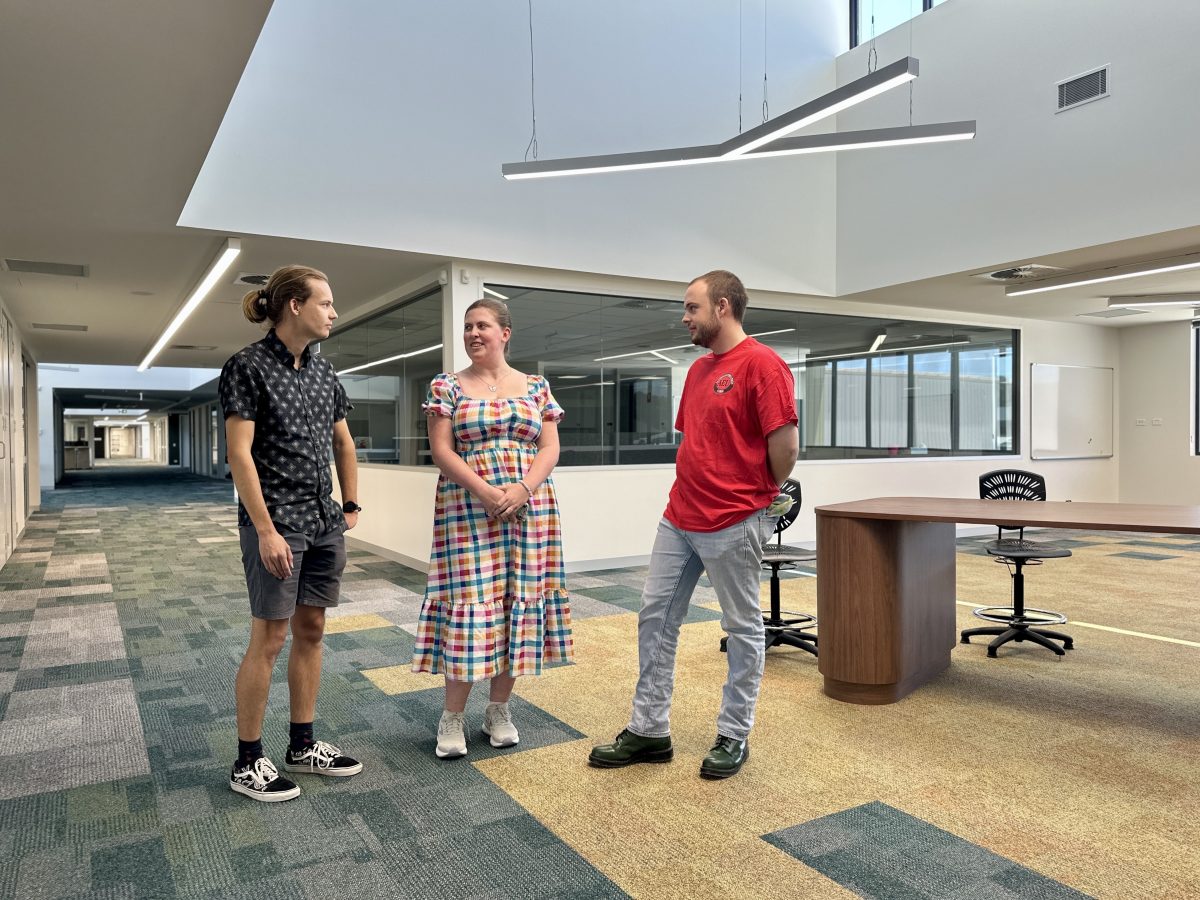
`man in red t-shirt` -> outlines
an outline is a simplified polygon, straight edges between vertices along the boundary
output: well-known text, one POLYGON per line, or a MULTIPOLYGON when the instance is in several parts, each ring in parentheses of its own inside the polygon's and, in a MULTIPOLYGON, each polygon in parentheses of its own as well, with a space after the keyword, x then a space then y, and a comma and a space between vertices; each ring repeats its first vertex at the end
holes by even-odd
POLYGON ((640 762, 666 762, 673 757, 669 721, 678 635, 700 575, 706 571, 720 602, 727 639, 728 673, 717 723, 717 741, 701 764, 700 775, 719 779, 738 773, 749 754, 748 742, 765 659, 765 632, 759 598, 759 576, 763 545, 774 529, 775 519, 766 512, 794 465, 799 447, 792 371, 775 352, 747 335, 741 325, 748 299, 741 281, 729 271, 717 270, 691 281, 684 296, 684 320, 694 343, 713 352, 693 363, 687 376, 675 426, 684 436, 676 460, 677 476, 654 544, 639 616, 639 676, 630 724, 612 743, 593 747, 588 762, 597 767, 620 767, 640 762))

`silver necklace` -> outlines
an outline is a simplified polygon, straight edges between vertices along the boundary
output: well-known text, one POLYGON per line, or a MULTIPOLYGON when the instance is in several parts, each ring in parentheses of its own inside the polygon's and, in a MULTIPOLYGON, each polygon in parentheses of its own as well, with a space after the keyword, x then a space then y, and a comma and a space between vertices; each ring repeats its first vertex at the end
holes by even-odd
MULTIPOLYGON (((491 393, 495 394, 498 390, 498 384, 496 385, 490 384, 474 371, 468 370, 477 380, 485 385, 491 393)), ((506 370, 500 377, 501 382, 510 370, 506 370)))

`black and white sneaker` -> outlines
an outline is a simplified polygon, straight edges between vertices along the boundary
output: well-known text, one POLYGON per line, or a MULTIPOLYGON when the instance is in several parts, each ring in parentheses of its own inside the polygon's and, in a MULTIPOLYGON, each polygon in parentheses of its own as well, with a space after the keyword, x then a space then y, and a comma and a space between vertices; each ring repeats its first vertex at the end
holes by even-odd
POLYGON ((292 799, 300 795, 300 788, 293 782, 280 776, 275 766, 265 757, 260 757, 255 762, 240 769, 235 765, 231 772, 230 781, 230 789, 259 801, 270 802, 279 802, 292 799))
POLYGON ((339 777, 352 776, 362 771, 363 767, 362 763, 342 754, 338 748, 324 741, 319 740, 296 753, 289 749, 285 757, 284 769, 290 772, 302 772, 339 777))

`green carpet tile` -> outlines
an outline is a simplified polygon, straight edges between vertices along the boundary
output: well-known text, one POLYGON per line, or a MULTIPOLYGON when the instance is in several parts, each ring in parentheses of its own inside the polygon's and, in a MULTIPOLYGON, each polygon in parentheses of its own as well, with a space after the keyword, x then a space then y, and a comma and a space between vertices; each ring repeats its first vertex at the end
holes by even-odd
POLYGON ((881 802, 872 802, 764 836, 765 840, 862 897, 872 900, 943 900, 1029 898, 1040 900, 1088 900, 1088 896, 881 802))
MULTIPOLYGON (((284 804, 258 804, 228 790, 227 773, 236 750, 233 683, 250 628, 230 484, 168 472, 142 469, 74 474, 36 513, 11 560, 0 574, 0 898, 268 897, 484 897, 612 898, 627 896, 466 761, 442 762, 431 753, 443 694, 433 678, 428 689, 388 697, 363 675, 362 670, 408 663, 424 575, 370 554, 351 552, 342 612, 379 614, 385 627, 328 634, 315 732, 364 761, 363 774, 335 781, 300 775, 302 797, 284 804)), ((526 752, 583 736, 536 707, 514 698, 522 744, 503 753, 526 752)), ((278 761, 286 745, 288 714, 286 668, 281 659, 272 682, 263 744, 278 761)), ((502 752, 473 740, 472 762, 502 752)), ((467 713, 478 724, 486 698, 478 691, 467 713)), ((598 602, 592 613, 624 611, 598 602)))

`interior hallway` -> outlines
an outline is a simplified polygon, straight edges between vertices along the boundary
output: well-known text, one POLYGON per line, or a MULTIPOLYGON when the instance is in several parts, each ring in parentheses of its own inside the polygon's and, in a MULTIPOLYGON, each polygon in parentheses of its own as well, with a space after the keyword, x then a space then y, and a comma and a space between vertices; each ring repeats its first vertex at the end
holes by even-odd
MULTIPOLYGON (((1200 541, 1166 536, 1080 534, 1071 539, 1076 559, 1054 561, 1029 576, 1030 599, 1090 623, 1136 630, 1154 638, 1068 625, 1079 647, 1065 659, 1022 645, 988 661, 981 646, 958 647, 951 669, 902 703, 878 708, 839 704, 821 695, 815 659, 799 651, 770 651, 750 763, 729 782, 701 782, 695 769, 708 746, 724 668, 714 596, 702 585, 681 637, 673 764, 606 772, 585 767, 586 750, 623 727, 636 668, 636 617, 642 568, 571 575, 578 662, 518 683, 514 706, 522 743, 500 752, 478 738, 483 693, 469 707, 470 756, 442 762, 431 754, 441 696, 439 680, 407 671, 424 575, 371 554, 351 551, 342 607, 330 614, 317 732, 365 762, 365 772, 340 784, 301 776, 302 797, 279 805, 255 804, 229 791, 225 775, 235 752, 233 680, 249 631, 231 484, 167 470, 133 467, 74 473, 42 504, 0 580, 0 898, 224 897, 619 897, 1182 898, 1200 893, 1195 757, 1200 745, 1200 707, 1194 682, 1200 634, 1193 607, 1200 541)), ((962 602, 1001 602, 1007 589, 1005 572, 963 540, 958 559, 962 602)), ((287 738, 287 693, 283 663, 278 665, 263 740, 277 759, 287 738)), ((816 579, 795 576, 784 583, 789 606, 813 609, 816 579)))

